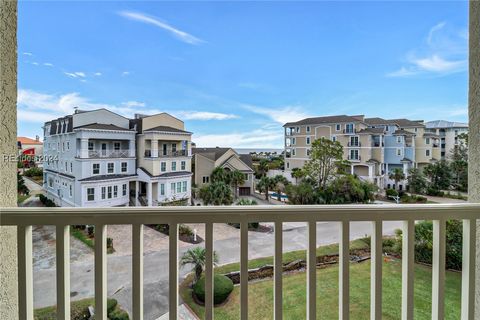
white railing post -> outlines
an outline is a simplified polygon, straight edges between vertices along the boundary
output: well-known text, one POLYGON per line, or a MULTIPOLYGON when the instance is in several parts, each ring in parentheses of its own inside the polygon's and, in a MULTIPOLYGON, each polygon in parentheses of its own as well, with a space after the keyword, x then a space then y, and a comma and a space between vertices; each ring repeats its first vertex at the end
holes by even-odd
POLYGON ((339 257, 339 319, 344 320, 349 320, 349 269, 350 260, 349 249, 349 245, 350 221, 342 221, 340 226, 340 230, 339 257))
POLYGON ((432 271, 432 320, 444 320, 444 288, 445 280, 446 240, 446 221, 443 219, 433 221, 433 248, 432 271))
POLYGON ((18 253, 18 293, 19 319, 33 320, 33 269, 32 262, 33 264, 32 255, 32 225, 25 226, 21 225, 17 229, 18 253))
POLYGON ((171 223, 169 226, 169 320, 177 320, 178 300, 178 244, 177 246, 178 238, 178 223, 171 223))
POLYGON ((96 224, 94 233, 95 241, 95 319, 107 320, 107 251, 106 244, 107 226, 104 224, 96 224))
POLYGON ((283 251, 283 237, 282 222, 276 221, 274 227, 275 248, 274 251, 274 320, 281 320, 282 318, 283 311, 282 296, 283 292, 282 287, 283 265, 282 259, 283 251))
POLYGON ((371 320, 382 320, 382 268, 383 258, 382 254, 383 234, 382 230, 383 228, 383 221, 374 221, 372 223, 371 250, 371 273, 370 312, 371 316, 370 317, 371 320))
POLYGON ((213 297, 214 293, 213 290, 214 285, 213 280, 213 223, 207 222, 205 228, 205 283, 205 320, 213 320, 213 297))
POLYGON ((132 227, 132 300, 133 318, 137 320, 143 320, 143 224, 133 224, 132 227))
POLYGON ((56 259, 57 301, 57 319, 66 320, 70 319, 70 246, 70 225, 56 225, 56 259))
POLYGON ((317 225, 316 221, 308 221, 308 239, 307 262, 307 319, 312 320, 316 319, 316 255, 316 227, 317 225))
POLYGON ((403 222, 402 241, 402 307, 401 312, 402 316, 402 320, 409 320, 413 319, 413 303, 414 287, 413 289, 414 281, 414 246, 415 220, 408 220, 403 222))
POLYGON ((241 320, 248 320, 248 221, 241 221, 240 238, 240 291, 240 315, 241 320))
POLYGON ((476 237, 476 219, 463 219, 463 239, 462 262, 462 281, 461 304, 461 320, 469 320, 474 319, 475 299, 475 271, 476 237))

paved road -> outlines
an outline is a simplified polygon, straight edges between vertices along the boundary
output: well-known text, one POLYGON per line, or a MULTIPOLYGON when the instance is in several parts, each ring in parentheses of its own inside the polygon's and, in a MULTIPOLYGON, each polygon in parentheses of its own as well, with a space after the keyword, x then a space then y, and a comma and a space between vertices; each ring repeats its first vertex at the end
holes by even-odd
MULTIPOLYGON (((160 250, 145 254, 144 261, 144 305, 145 319, 155 319, 168 311, 168 250, 160 250)), ((108 280, 108 296, 116 298, 125 309, 131 312, 131 280, 132 260, 130 255, 122 256, 109 256, 107 260, 108 280)), ((71 290, 73 299, 79 299, 94 296, 94 275, 93 254, 83 255, 80 261, 72 261, 71 268, 71 290)), ((51 265, 47 268, 42 268, 45 264, 35 262, 34 285, 34 304, 36 308, 55 304, 55 267, 51 265)), ((306 248, 307 240, 306 225, 301 223, 285 223, 283 227, 284 252, 306 248)), ((273 255, 274 249, 274 233, 249 232, 249 259, 273 255)), ((220 258, 220 264, 230 263, 239 261, 239 238, 236 236, 231 238, 215 241, 214 247, 220 258)), ((317 223, 317 245, 324 245, 338 242, 338 223, 317 223)), ((351 224, 351 240, 371 233, 371 224, 367 222, 356 222, 351 224)), ((384 222, 384 234, 393 234, 395 229, 401 227, 401 222, 384 222)), ((182 278, 191 270, 183 268, 178 274, 182 278)), ((192 246, 178 248, 180 255, 192 246)))

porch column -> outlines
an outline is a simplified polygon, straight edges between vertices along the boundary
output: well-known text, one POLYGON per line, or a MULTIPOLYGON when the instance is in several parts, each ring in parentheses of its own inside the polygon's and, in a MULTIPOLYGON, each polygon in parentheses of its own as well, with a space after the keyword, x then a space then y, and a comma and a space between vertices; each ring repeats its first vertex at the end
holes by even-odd
MULTIPOLYGON (((480 162, 480 2, 475 0, 471 0, 469 14, 469 108, 469 164, 468 171, 469 201, 478 203, 480 200, 480 171, 477 164, 480 162)), ((477 284, 475 290, 475 314, 474 319, 480 318, 480 241, 477 240, 476 247, 476 263, 475 268, 476 278, 475 283, 477 284)), ((480 238, 480 220, 477 220, 477 228, 476 240, 480 238)))
POLYGON ((149 207, 153 206, 152 191, 152 183, 150 180, 147 184, 147 197, 148 205, 149 207))
POLYGON ((405 161, 403 164, 403 172, 406 178, 408 175, 408 165, 405 161))
POLYGON ((135 181, 135 194, 134 192, 135 196, 134 196, 135 198, 135 206, 140 206, 139 199, 138 200, 139 194, 139 181, 137 181, 139 180, 135 181))
POLYGON ((136 156, 135 139, 136 138, 129 140, 129 155, 130 157, 134 157, 136 156))
POLYGON ((151 143, 151 151, 152 157, 158 157, 158 140, 153 140, 152 138, 151 143))
POLYGON ((81 138, 80 148, 80 158, 88 158, 88 139, 86 138, 81 138))
POLYGON ((370 165, 369 167, 368 165, 368 174, 370 179, 373 179, 373 171, 374 165, 370 165))
MULTIPOLYGON (((16 144, 17 134, 16 104, 17 96, 17 1, 0 1, 0 8, 0 62, 0 93, 0 110, 1 114, 0 147, 2 155, 16 156, 18 152, 16 144)), ((17 286, 18 282, 17 261, 17 228, 12 226, 1 226, 0 231, 0 319, 18 319, 18 293, 17 286)), ((2 156, 0 162, 0 207, 17 207, 17 188, 16 161, 12 161, 6 157, 2 156)))
POLYGON ((354 167, 355 166, 351 165, 351 175, 355 174, 354 173, 354 167))

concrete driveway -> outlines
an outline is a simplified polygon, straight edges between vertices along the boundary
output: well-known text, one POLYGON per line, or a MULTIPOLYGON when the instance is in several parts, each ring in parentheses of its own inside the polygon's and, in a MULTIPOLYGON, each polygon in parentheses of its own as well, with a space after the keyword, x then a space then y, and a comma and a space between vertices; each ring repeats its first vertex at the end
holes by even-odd
MULTIPOLYGON (((168 249, 159 247, 158 250, 146 251, 144 255, 144 305, 145 319, 156 319, 168 311, 168 249)), ((72 242, 71 253, 72 258, 71 267, 71 285, 72 299, 80 299, 94 296, 94 269, 93 252, 76 245, 75 238, 72 242)), ((107 263, 108 277, 108 296, 116 298, 127 311, 131 312, 131 281, 132 259, 130 254, 108 255, 107 263)), ((34 308, 55 305, 55 266, 52 260, 54 251, 44 251, 44 254, 35 254, 34 269, 34 308)), ((285 223, 283 227, 284 252, 306 248, 307 242, 306 225, 302 223, 285 223)), ((249 259, 273 255, 274 248, 274 234, 249 231, 249 259)), ((220 264, 225 264, 239 261, 239 236, 237 230, 228 238, 223 237, 214 241, 214 247, 219 256, 220 264)), ((324 245, 338 242, 338 223, 317 223, 317 245, 324 245)), ((351 226, 351 240, 371 234, 371 224, 367 222, 353 222, 351 226)), ((401 222, 384 222, 384 234, 392 235, 395 229, 401 227, 401 222)), ((35 236, 36 242, 43 242, 54 248, 54 237, 46 237, 45 233, 54 231, 45 229, 42 236, 35 236)), ((179 256, 195 245, 183 245, 179 247, 179 256)), ((190 270, 182 267, 178 277, 183 278, 190 270)), ((128 234, 130 228, 124 227, 122 233, 126 239, 132 238, 128 234)), ((38 250, 38 243, 34 250, 38 250)), ((40 232, 36 228, 35 233, 40 232)), ((203 246, 202 242, 199 246, 203 246)))

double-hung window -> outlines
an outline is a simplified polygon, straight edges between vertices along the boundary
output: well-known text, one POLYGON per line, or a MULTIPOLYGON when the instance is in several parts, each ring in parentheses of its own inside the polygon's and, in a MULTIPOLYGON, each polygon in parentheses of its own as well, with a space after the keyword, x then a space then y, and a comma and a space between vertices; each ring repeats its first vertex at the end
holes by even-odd
POLYGON ((309 145, 310 145, 311 141, 311 138, 310 137, 306 137, 306 144, 309 145))
POLYGON ((204 184, 207 183, 209 183, 209 176, 203 176, 203 179, 202 180, 204 184))
POLYGON ((161 162, 160 166, 161 168, 161 172, 165 172, 166 170, 166 162, 161 162))
POLYGON ((92 174, 99 174, 100 172, 100 164, 98 163, 94 163, 92 166, 92 174))
POLYGON ((175 183, 171 183, 171 193, 175 193, 175 183))
POLYGON ((87 188, 87 201, 94 201, 95 199, 95 189, 93 188, 87 188))
POLYGON ((127 162, 122 162, 121 165, 121 172, 127 172, 127 162))
POLYGON ((164 196, 165 194, 165 186, 164 184, 160 184, 160 195, 164 196))
POLYGON ((108 194, 108 199, 111 199, 112 197, 112 186, 108 186, 107 191, 108 189, 108 193, 107 196, 108 194))
POLYGON ((177 190, 176 189, 177 193, 181 193, 182 191, 182 186, 181 182, 177 182, 176 186, 177 190))
POLYGON ((182 192, 186 192, 187 190, 187 181, 183 181, 182 184, 182 192))
POLYGON ((105 199, 106 197, 106 187, 101 187, 101 199, 105 199))
POLYGON ((114 173, 114 163, 108 163, 107 166, 107 173, 111 174, 114 173))
POLYGON ((186 161, 181 161, 181 170, 184 171, 186 170, 186 161))
POLYGON ((171 169, 172 171, 176 171, 176 161, 172 161, 171 165, 171 169))
POLYGON ((116 185, 114 186, 113 187, 113 196, 114 198, 118 197, 118 186, 116 185))
POLYGON ((127 184, 123 184, 122 187, 122 196, 126 196, 127 194, 127 184))

